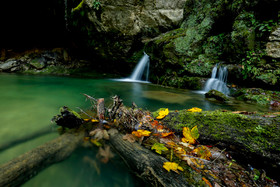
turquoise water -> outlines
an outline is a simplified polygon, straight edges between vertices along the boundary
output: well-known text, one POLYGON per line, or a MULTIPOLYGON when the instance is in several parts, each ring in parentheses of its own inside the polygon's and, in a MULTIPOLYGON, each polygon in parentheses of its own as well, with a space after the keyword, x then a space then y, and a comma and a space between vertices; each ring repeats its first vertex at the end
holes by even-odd
MULTIPOLYGON (((225 105, 205 100, 204 96, 196 93, 190 90, 170 89, 150 84, 132 83, 101 79, 89 79, 65 77, 24 75, 10 74, 0 74, 0 146, 15 139, 22 138, 29 134, 35 134, 42 129, 47 129, 47 133, 43 135, 29 140, 23 141, 7 149, 0 151, 0 165, 33 148, 58 136, 55 126, 50 123, 51 118, 58 113, 60 106, 67 106, 73 109, 77 107, 84 109, 88 109, 90 105, 82 94, 83 92, 96 98, 104 97, 107 104, 111 102, 110 97, 114 95, 119 95, 123 99, 125 104, 129 105, 134 101, 139 107, 153 111, 163 107, 167 107, 171 110, 198 107, 204 110, 226 109, 231 110, 245 110, 252 111, 267 110, 260 107, 239 102, 235 102, 229 105, 225 105)), ((58 186, 135 186, 137 183, 135 179, 117 156, 107 164, 100 163, 95 157, 97 151, 89 149, 81 148, 74 152, 70 158, 64 161, 49 167, 27 182, 24 186, 49 186, 53 187, 58 186), (91 166, 94 161, 96 166, 91 166)))

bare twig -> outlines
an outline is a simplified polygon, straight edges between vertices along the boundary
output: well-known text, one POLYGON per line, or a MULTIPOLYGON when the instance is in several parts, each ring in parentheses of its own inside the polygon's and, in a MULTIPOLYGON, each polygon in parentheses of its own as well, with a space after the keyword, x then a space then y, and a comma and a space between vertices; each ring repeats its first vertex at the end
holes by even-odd
POLYGON ((223 149, 220 153, 219 156, 214 159, 210 164, 213 164, 222 154, 226 149, 227 148, 223 149))
POLYGON ((89 118, 94 119, 95 119, 95 118, 84 111, 80 108, 79 107, 75 107, 78 109, 83 113, 89 117, 89 118))

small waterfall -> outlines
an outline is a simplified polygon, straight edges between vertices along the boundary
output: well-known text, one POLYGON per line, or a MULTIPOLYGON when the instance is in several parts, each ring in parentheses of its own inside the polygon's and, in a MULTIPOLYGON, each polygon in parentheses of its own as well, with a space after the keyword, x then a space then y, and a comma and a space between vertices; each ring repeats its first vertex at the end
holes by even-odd
POLYGON ((144 54, 138 63, 136 67, 133 71, 131 76, 130 77, 131 80, 141 81, 142 80, 145 69, 146 67, 146 74, 144 75, 146 80, 147 81, 148 81, 149 67, 149 57, 144 51, 144 54))
POLYGON ((139 82, 150 83, 148 82, 149 76, 149 66, 150 62, 149 57, 144 51, 144 54, 133 71, 130 77, 129 78, 121 79, 117 79, 117 81, 132 82, 139 82))
POLYGON ((217 65, 213 68, 211 78, 207 80, 206 85, 205 83, 204 91, 207 92, 211 90, 212 89, 219 91, 227 95, 230 93, 228 88, 226 84, 227 80, 227 73, 228 75, 227 68, 222 66, 221 65, 218 69, 218 65, 217 65), (217 73, 218 71, 218 75, 217 73))

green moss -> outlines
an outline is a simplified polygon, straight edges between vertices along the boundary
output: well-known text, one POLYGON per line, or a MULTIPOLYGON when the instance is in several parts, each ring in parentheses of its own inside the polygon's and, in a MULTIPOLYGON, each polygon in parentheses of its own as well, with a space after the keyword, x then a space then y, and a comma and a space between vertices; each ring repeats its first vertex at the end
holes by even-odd
POLYGON ((222 102, 227 101, 229 100, 227 97, 227 96, 220 92, 216 90, 211 90, 205 94, 205 97, 208 98, 213 98, 219 101, 224 101, 222 102))
POLYGON ((199 130, 200 136, 205 138, 210 139, 215 142, 231 142, 232 145, 236 145, 249 152, 254 153, 262 154, 268 156, 270 151, 277 151, 280 146, 279 138, 280 130, 279 125, 276 121, 280 120, 280 115, 273 119, 268 119, 262 118, 260 114, 257 114, 253 116, 248 116, 234 113, 230 112, 214 111, 206 111, 194 113, 189 112, 185 110, 182 110, 178 112, 173 112, 168 115, 164 120, 164 122, 177 131, 181 132, 183 127, 188 127, 192 128, 193 126, 197 125, 199 130), (263 121, 262 125, 259 121, 263 121))

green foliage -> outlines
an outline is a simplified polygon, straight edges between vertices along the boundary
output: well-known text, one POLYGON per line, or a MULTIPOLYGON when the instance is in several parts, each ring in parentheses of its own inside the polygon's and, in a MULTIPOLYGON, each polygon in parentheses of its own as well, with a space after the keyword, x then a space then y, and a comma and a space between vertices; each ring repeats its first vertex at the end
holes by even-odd
POLYGON ((95 10, 99 10, 101 5, 99 1, 97 0, 93 0, 93 7, 95 10))
POLYGON ((260 62, 262 57, 263 57, 265 53, 261 51, 257 52, 253 50, 251 51, 247 51, 246 53, 246 57, 242 59, 242 74, 244 79, 247 79, 249 77, 255 78, 256 76, 260 75, 260 73, 262 69, 257 67, 258 63, 260 62))
POLYGON ((161 155, 162 151, 166 151, 169 149, 165 147, 164 144, 160 143, 156 143, 152 145, 154 146, 151 147, 151 150, 155 150, 159 155, 160 153, 161 155))

